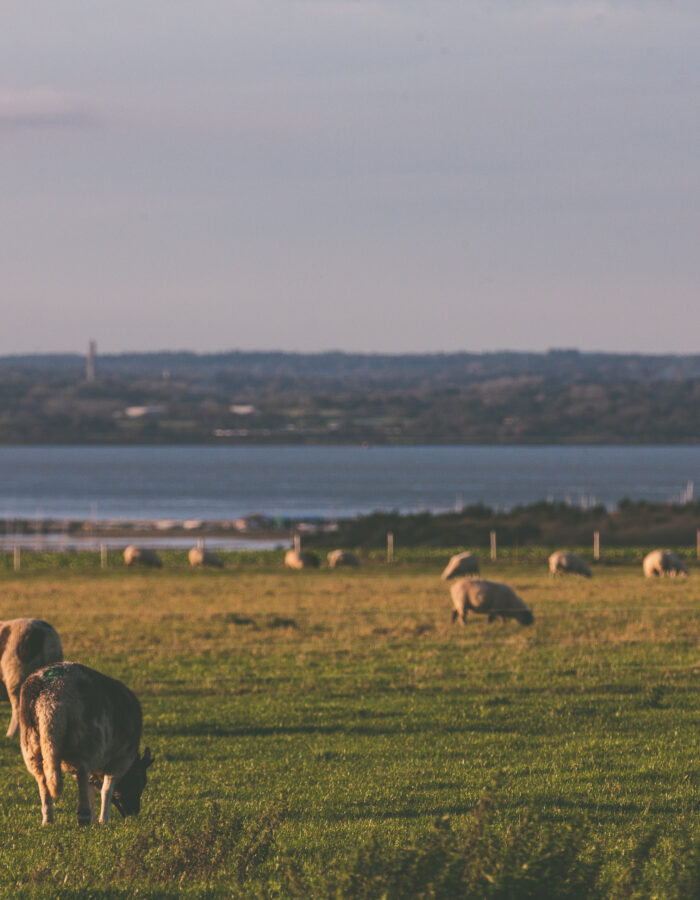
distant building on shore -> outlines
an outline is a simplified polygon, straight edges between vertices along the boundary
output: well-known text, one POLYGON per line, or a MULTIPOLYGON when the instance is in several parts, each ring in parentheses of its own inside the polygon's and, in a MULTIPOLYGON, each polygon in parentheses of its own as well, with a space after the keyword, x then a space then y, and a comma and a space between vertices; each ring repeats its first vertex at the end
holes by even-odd
POLYGON ((124 411, 124 415, 128 418, 134 419, 143 418, 153 418, 161 416, 165 413, 165 406, 161 405, 145 405, 143 406, 133 406, 127 407, 124 411))
POLYGON ((86 362, 86 382, 94 382, 96 375, 96 361, 97 347, 95 339, 89 341, 86 362))

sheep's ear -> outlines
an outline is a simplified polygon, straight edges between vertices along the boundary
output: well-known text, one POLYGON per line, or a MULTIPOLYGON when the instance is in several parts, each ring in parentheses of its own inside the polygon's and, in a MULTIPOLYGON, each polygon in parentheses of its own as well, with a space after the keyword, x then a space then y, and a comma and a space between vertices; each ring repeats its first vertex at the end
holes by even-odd
POLYGON ((142 760, 144 768, 148 768, 154 762, 154 758, 151 754, 150 748, 146 747, 142 760))

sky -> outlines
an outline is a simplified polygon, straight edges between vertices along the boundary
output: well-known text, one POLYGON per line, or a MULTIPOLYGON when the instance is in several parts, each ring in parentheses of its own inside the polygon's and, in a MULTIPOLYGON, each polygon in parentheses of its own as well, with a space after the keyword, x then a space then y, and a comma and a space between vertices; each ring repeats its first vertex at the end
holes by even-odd
POLYGON ((84 352, 91 338, 102 352, 190 349, 203 353, 230 349, 401 353, 578 348, 584 351, 700 353, 700 4, 695 0, 150 0, 4 0, 0 38, 0 353, 84 352))

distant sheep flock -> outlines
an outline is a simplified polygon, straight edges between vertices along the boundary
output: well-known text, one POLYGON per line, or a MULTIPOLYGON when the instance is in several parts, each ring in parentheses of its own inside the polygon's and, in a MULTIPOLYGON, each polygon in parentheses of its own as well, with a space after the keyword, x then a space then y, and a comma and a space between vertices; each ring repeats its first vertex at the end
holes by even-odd
MULTIPOLYGON (((667 549, 657 549, 644 556, 642 567, 645 577, 689 575, 688 568, 676 553, 667 549)), ((567 550, 557 550, 548 557, 548 567, 552 577, 569 574, 592 578, 592 571, 589 562, 581 556, 567 550)), ((480 560, 473 551, 464 551, 451 557, 441 574, 443 581, 458 578, 480 576, 480 560)), ((156 550, 130 545, 123 550, 124 564, 129 567, 162 568, 163 564, 156 550)), ((313 569, 321 567, 321 560, 315 552, 307 550, 288 549, 284 557, 284 565, 292 570, 313 569)), ((188 550, 188 562, 194 568, 212 567, 223 568, 225 564, 219 555, 198 545, 188 550)), ((343 567, 358 568, 361 564, 360 557, 354 552, 342 549, 334 549, 327 554, 328 567, 333 569, 343 567)))

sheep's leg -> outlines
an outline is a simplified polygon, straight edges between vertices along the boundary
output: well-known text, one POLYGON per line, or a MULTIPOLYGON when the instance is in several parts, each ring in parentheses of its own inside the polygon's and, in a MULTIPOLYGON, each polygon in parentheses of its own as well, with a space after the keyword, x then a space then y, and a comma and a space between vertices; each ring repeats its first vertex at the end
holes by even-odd
POLYGON ((45 778, 42 771, 41 775, 36 776, 37 783, 39 788, 42 810, 42 824, 46 825, 54 823, 53 805, 53 801, 48 789, 45 778))
POLYGON ((95 789, 92 783, 88 782, 88 800, 90 811, 90 818, 91 822, 96 822, 95 809, 95 789))
POLYGON ((110 808, 115 785, 115 781, 114 776, 109 775, 105 775, 102 786, 101 793, 101 811, 99 820, 102 825, 110 822, 110 808))
POLYGON ((9 737, 14 737, 18 729, 19 723, 19 692, 9 692, 9 698, 11 705, 11 718, 6 736, 9 737))
POLYGON ((77 820, 79 825, 89 825, 93 819, 93 809, 91 808, 90 795, 89 774, 85 765, 81 765, 77 772, 78 794, 77 820))
POLYGON ((455 623, 459 615, 458 611, 457 610, 453 610, 451 617, 451 625, 455 623))

